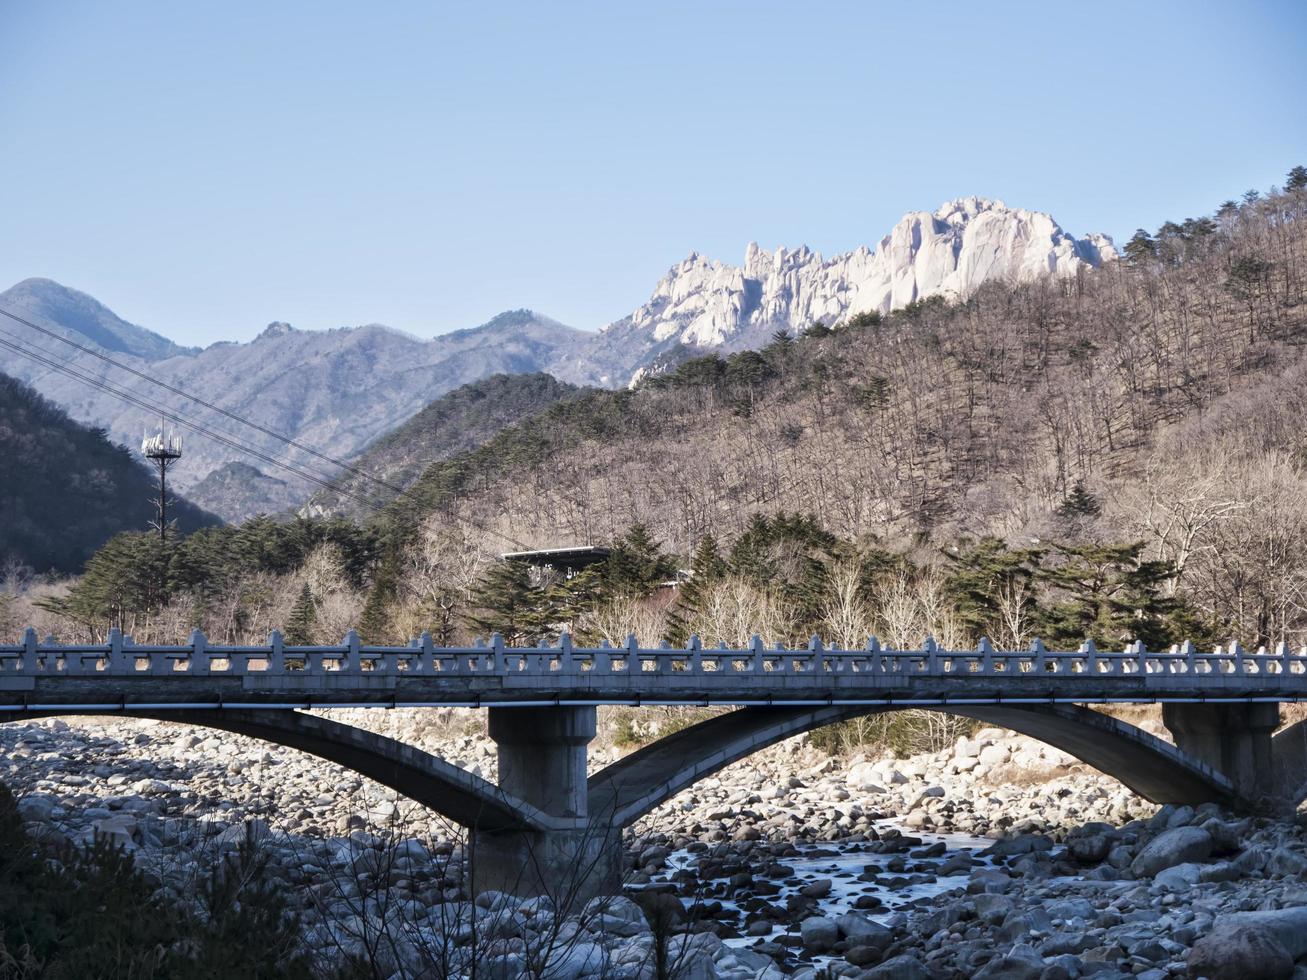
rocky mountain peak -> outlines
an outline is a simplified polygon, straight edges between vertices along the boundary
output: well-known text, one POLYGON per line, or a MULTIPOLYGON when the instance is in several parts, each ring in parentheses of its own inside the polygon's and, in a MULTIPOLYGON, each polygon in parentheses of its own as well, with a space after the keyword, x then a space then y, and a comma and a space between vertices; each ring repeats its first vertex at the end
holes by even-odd
POLYGON ((778 328, 797 333, 818 319, 829 324, 863 311, 885 312, 929 296, 963 297, 988 280, 1026 281, 1044 275, 1067 276, 1117 257, 1110 238, 1101 234, 1074 239, 1047 213, 1010 208, 1001 200, 972 196, 947 201, 936 210, 908 213, 873 249, 865 246, 827 260, 806 245, 767 251, 753 241, 746 247, 742 266, 731 266, 693 252, 662 277, 648 302, 628 316, 603 328, 610 342, 618 337, 638 355, 632 367, 642 366, 671 345, 736 349, 760 344, 778 328))
POLYGON ((297 331, 290 323, 279 321, 273 321, 266 326, 256 339, 270 339, 288 335, 297 331))

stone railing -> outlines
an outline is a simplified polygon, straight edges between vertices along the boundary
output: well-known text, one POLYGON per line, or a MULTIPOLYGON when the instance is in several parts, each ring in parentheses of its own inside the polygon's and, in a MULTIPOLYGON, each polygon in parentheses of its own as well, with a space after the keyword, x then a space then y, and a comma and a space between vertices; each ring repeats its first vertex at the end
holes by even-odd
POLYGON ((694 636, 685 648, 641 647, 632 635, 624 646, 576 647, 566 633, 555 646, 508 647, 499 635, 467 647, 436 647, 427 633, 405 646, 364 646, 353 630, 337 645, 291 646, 276 632, 261 646, 215 646, 196 630, 189 644, 177 646, 138 644, 114 629, 105 644, 61 644, 49 637, 41 641, 30 627, 17 644, 0 645, 0 676, 38 677, 263 676, 267 677, 378 676, 425 677, 499 676, 517 679, 586 676, 591 682, 605 676, 629 678, 635 675, 691 677, 732 682, 765 675, 777 680, 818 675, 860 675, 872 685, 875 678, 1020 677, 1025 681, 1040 677, 1203 677, 1226 680, 1307 674, 1307 649, 1246 652, 1237 643, 1205 653, 1187 643, 1164 652, 1148 651, 1137 643, 1122 651, 1100 651, 1090 642, 1073 652, 1049 651, 1037 639, 1027 651, 999 651, 984 639, 975 650, 944 650, 928 638, 919 650, 886 649, 873 637, 860 649, 829 648, 816 636, 803 648, 768 647, 756 636, 746 648, 707 648, 694 636))

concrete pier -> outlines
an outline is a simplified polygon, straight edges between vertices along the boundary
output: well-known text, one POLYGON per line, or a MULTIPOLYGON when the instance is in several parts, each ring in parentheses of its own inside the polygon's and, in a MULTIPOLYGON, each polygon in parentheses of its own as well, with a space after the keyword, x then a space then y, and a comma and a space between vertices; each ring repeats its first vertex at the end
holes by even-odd
POLYGON ((1264 702, 1241 703, 1168 703, 1163 705, 1163 723, 1173 735, 1179 750, 1219 771, 1235 785, 1241 797, 1250 800, 1277 795, 1272 749, 1272 737, 1279 724, 1279 704, 1264 702))
POLYGON ((488 731, 498 748, 499 789, 566 824, 557 829, 503 832, 475 830, 472 836, 472 875, 475 891, 494 889, 521 895, 545 894, 561 905, 620 890, 621 864, 620 827, 592 823, 588 810, 587 747, 596 734, 596 708, 589 706, 570 707, 489 708, 488 731))

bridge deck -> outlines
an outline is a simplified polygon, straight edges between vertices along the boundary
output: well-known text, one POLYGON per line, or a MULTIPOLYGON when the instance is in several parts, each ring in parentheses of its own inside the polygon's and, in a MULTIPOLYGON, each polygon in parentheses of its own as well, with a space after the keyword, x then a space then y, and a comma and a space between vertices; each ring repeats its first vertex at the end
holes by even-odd
POLYGON ((557 646, 507 647, 499 637, 472 647, 436 648, 427 635, 404 647, 364 646, 352 632, 338 646, 288 647, 275 632, 266 646, 211 646, 198 631, 185 646, 138 645, 114 630, 102 645, 59 644, 27 630, 19 644, 0 645, 0 711, 113 710, 188 708, 293 708, 333 706, 631 704, 930 705, 1307 700, 1307 650, 1245 653, 1238 645, 1202 653, 1189 644, 1159 653, 1137 646, 1118 652, 1099 651, 1089 644, 1074 652, 1048 651, 1037 640, 1028 651, 997 651, 985 642, 972 651, 944 651, 928 640, 919 650, 885 650, 874 639, 859 650, 830 649, 815 638, 806 649, 768 648, 757 638, 746 648, 703 648, 695 638, 686 648, 641 648, 632 639, 623 647, 578 648, 564 635, 557 646))

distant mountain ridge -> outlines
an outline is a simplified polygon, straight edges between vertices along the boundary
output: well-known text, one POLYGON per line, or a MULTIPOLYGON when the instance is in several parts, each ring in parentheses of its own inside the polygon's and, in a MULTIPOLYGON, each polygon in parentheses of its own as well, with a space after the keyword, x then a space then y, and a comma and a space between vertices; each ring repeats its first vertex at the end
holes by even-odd
MULTIPOLYGON (((123 320, 107 307, 87 294, 67 287, 50 279, 29 278, 6 290, 0 297, 6 308, 19 315, 30 314, 45 326, 56 325, 93 343, 107 352, 129 354, 149 361, 180 354, 194 354, 199 348, 186 348, 155 332, 123 320)), ((13 323, 6 318, 1 325, 13 323)))
MULTIPOLYGON (((72 339, 104 349, 120 361, 333 457, 347 459, 449 390, 494 374, 519 374, 554 369, 589 336, 525 309, 502 314, 483 325, 424 340, 379 324, 323 331, 299 330, 277 321, 248 343, 217 343, 200 350, 146 340, 101 305, 90 322, 83 314, 95 300, 47 280, 27 280, 0 295, 0 306, 30 315, 43 326, 59 324, 72 339), (142 357, 133 350, 160 350, 161 357, 142 357)), ((137 446, 144 427, 158 424, 146 412, 10 351, 0 349, 0 368, 32 385, 75 417, 104 427, 115 440, 137 446)), ((42 335, 27 336, 14 324, 11 333, 85 371, 106 377, 148 399, 161 399, 203 424, 330 479, 340 471, 203 407, 186 402, 42 335)), ((177 486, 186 490, 234 460, 250 462, 221 444, 196 436, 187 441, 186 454, 175 469, 177 486)), ((228 474, 218 474, 205 490, 205 503, 232 520, 254 508, 281 509, 288 498, 271 482, 263 486, 274 496, 233 498, 208 493, 233 485, 228 474)), ((315 487, 303 479, 261 463, 267 477, 284 481, 295 501, 303 501, 315 487)))
MULTIPOLYGON (((929 296, 963 297, 989 280, 1025 281, 1042 276, 1071 276, 1117 257, 1111 239, 1097 234, 1075 239, 1045 213, 1009 208, 1001 201, 972 197, 949 202, 935 212, 908 213, 878 244, 826 259, 809 248, 765 250, 749 244, 741 267, 716 262, 694 253, 667 272, 644 305, 596 333, 578 331, 524 308, 503 312, 483 324, 425 339, 379 324, 309 332, 276 320, 250 342, 219 342, 202 349, 184 347, 123 319, 91 297, 47 279, 28 279, 0 294, 0 306, 58 327, 79 343, 92 344, 140 370, 334 457, 347 461, 447 392, 491 376, 545 372, 567 383, 619 387, 697 352, 762 347, 778 329, 796 335, 818 320, 831 324, 861 312, 887 312, 929 296)), ((182 489, 198 488, 204 503, 231 520, 258 510, 279 511, 310 496, 314 484, 259 462, 259 478, 229 463, 250 463, 228 448, 198 437, 191 439, 175 478, 182 489)), ((115 440, 136 446, 148 414, 7 350, 0 350, 0 368, 33 385, 74 417, 104 426, 115 440)), ((169 394, 165 401, 204 423, 330 479, 340 474, 306 455, 169 394)), ((35 345, 149 398, 162 397, 157 389, 113 370, 89 355, 65 349, 49 338, 36 336, 35 345)))

